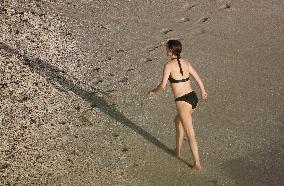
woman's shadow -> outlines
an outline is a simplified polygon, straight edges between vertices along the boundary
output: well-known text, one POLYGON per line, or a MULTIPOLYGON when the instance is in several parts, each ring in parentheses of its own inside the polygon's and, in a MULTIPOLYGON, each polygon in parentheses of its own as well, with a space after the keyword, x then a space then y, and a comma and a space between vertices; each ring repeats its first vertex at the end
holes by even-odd
POLYGON ((85 90, 74 82, 73 80, 66 77, 66 72, 63 71, 41 59, 29 57, 26 55, 21 53, 16 49, 11 48, 10 46, 4 43, 0 42, 0 49, 12 54, 16 55, 19 59, 23 60, 23 64, 28 66, 32 72, 36 72, 54 86, 61 91, 71 91, 86 101, 90 103, 91 107, 95 107, 100 109, 103 112, 112 118, 131 129, 141 136, 167 153, 173 156, 187 164, 188 166, 192 166, 189 163, 182 159, 175 156, 173 150, 169 148, 164 144, 152 135, 139 126, 134 123, 120 112, 112 105, 110 104, 102 98, 97 95, 97 90, 93 91, 94 92, 89 92, 85 90), (57 85, 60 84, 60 86, 57 85))

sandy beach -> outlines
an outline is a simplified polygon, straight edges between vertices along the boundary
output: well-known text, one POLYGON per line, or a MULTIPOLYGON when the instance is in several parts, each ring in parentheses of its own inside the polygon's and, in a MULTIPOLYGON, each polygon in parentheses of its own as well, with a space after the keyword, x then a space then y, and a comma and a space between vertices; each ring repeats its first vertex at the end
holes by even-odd
POLYGON ((280 0, 196 0, 192 1, 180 0, 130 0, 126 1, 80 0, 38 0, 34 1, 4 0, 0 2, 0 185, 71 185, 164 186, 280 186, 284 184, 284 58, 284 2, 280 0), (165 90, 152 97, 146 97, 145 93, 158 84, 162 77, 162 67, 167 61, 165 45, 168 39, 179 39, 183 45, 182 57, 187 58, 202 78, 208 94, 208 101, 201 101, 200 89, 194 79, 189 79, 200 100, 197 110, 193 113, 193 122, 201 160, 202 169, 199 173, 191 169, 192 159, 187 140, 183 140, 182 159, 175 158, 171 150, 175 148, 175 132, 174 119, 176 112, 174 98, 169 84, 165 90))

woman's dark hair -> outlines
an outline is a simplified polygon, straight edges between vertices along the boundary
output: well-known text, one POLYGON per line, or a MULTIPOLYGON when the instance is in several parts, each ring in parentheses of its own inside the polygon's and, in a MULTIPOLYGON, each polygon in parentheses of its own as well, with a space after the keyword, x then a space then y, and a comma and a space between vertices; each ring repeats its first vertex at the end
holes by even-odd
POLYGON ((167 44, 167 48, 171 50, 173 54, 177 56, 177 60, 180 68, 180 72, 183 76, 183 72, 181 66, 180 61, 179 59, 181 58, 180 55, 182 51, 182 45, 180 41, 176 40, 168 40, 167 44))

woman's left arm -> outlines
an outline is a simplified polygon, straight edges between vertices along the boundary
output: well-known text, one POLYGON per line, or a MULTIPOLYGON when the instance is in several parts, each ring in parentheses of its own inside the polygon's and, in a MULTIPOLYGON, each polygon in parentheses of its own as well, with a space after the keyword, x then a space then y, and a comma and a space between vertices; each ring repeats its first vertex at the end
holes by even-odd
POLYGON ((163 77, 162 80, 158 86, 152 90, 147 93, 148 97, 150 95, 152 95, 157 92, 161 90, 164 90, 167 84, 168 79, 170 74, 170 68, 168 64, 167 63, 164 67, 163 73, 163 77))

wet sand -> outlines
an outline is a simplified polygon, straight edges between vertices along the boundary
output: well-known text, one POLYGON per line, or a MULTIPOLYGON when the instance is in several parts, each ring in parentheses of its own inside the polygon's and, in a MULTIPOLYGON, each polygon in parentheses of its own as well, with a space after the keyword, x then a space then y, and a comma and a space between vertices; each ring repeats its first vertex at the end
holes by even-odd
MULTIPOLYGON (((0 50, 0 110, 0 185, 190 185, 211 186, 216 185, 278 185, 282 185, 284 181, 283 123, 284 119, 283 80, 284 42, 283 9, 284 3, 279 0, 227 1, 218 0, 174 1, 113 1, 109 2, 85 0, 80 1, 44 0, 40 1, 22 3, 14 1, 1 3, 0 50), (199 173, 194 171, 188 166, 193 163, 186 138, 183 145, 182 154, 183 161, 178 159, 171 154, 175 144, 175 132, 173 120, 176 114, 174 100, 169 85, 166 90, 150 98, 144 96, 146 92, 158 84, 162 74, 162 65, 168 61, 165 52, 165 42, 169 39, 180 39, 183 44, 182 56, 189 59, 204 81, 209 96, 207 102, 201 101, 197 110, 193 115, 193 122, 200 153, 202 169, 199 173)), ((191 84, 200 97, 200 91, 195 81, 191 77, 191 84)))

